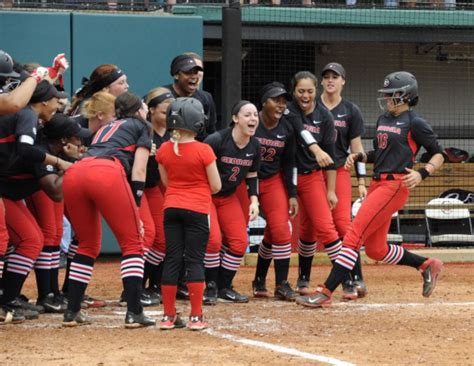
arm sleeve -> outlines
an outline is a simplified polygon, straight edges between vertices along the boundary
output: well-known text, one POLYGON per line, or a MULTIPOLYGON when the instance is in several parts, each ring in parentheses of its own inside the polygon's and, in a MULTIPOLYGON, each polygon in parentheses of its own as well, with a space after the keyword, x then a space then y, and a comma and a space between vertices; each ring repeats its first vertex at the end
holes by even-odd
POLYGON ((298 108, 291 104, 288 109, 285 111, 285 115, 282 117, 293 129, 298 137, 297 138, 303 142, 307 146, 317 143, 311 133, 304 128, 303 116, 301 112, 298 108))

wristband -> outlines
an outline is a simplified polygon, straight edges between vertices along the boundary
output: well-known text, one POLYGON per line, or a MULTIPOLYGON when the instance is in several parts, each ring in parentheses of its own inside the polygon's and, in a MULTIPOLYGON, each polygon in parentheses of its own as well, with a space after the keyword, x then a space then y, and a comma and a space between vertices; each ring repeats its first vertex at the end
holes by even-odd
POLYGON ((249 197, 252 196, 258 196, 258 178, 256 177, 252 177, 250 178, 246 178, 246 180, 248 192, 249 197))
POLYGON ((142 196, 144 191, 145 186, 145 182, 139 181, 131 181, 131 185, 132 193, 136 203, 137 207, 140 207, 141 201, 142 196))
POLYGON ((422 180, 426 179, 429 175, 429 174, 428 170, 424 168, 421 168, 416 171, 421 175, 422 180))

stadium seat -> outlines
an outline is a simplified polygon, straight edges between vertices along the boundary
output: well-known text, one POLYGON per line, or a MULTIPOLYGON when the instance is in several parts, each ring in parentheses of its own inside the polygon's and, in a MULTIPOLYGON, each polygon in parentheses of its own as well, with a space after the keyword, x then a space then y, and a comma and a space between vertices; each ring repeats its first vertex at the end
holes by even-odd
POLYGON ((427 231, 427 244, 430 246, 453 245, 457 246, 462 245, 474 245, 474 234, 469 209, 465 208, 449 208, 449 205, 453 205, 464 204, 460 200, 452 198, 436 198, 428 202, 428 205, 446 205, 448 208, 426 208, 425 212, 427 231))
MULTIPOLYGON (((400 226, 400 219, 398 211, 392 215, 392 220, 389 231, 387 235, 387 242, 391 244, 402 244, 403 240, 403 237, 401 233, 400 226)), ((355 217, 362 203, 360 198, 353 202, 352 209, 352 216, 355 217)))

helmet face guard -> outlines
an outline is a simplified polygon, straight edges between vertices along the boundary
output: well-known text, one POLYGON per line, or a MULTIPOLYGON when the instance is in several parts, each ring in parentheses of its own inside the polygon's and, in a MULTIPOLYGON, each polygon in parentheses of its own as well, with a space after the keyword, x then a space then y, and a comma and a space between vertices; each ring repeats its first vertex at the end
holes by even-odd
POLYGON ((18 79, 8 78, 3 81, 1 77, 0 79, 0 86, 3 85, 1 88, 4 93, 7 93, 12 91, 18 87, 21 83, 22 82, 18 79))
POLYGON ((377 100, 379 106, 382 111, 387 112, 388 110, 388 106, 386 102, 391 101, 394 107, 396 107, 404 104, 407 103, 406 94, 405 92, 401 91, 395 91, 391 93, 383 92, 379 91, 379 96, 377 100))

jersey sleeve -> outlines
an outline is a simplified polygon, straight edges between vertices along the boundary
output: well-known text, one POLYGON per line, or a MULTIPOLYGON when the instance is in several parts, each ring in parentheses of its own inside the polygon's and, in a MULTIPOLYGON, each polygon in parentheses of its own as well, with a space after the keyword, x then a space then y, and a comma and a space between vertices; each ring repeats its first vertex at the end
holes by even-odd
POLYGON ((37 131, 37 116, 30 108, 26 108, 18 112, 18 117, 16 125, 15 134, 17 137, 19 143, 25 143, 29 145, 34 145, 36 139, 37 131))
POLYGON ((411 129, 412 134, 413 138, 417 144, 423 146, 430 155, 433 155, 437 153, 442 153, 443 149, 441 145, 437 139, 437 136, 434 132, 430 124, 421 118, 417 117, 412 120, 411 129))
POLYGON ((222 141, 222 137, 220 133, 218 132, 216 132, 212 134, 206 137, 205 141, 203 142, 209 145, 210 145, 216 156, 219 156, 219 152, 221 143, 222 141))
POLYGON ((352 108, 351 119, 349 126, 349 133, 348 135, 350 140, 362 136, 364 133, 364 123, 362 115, 358 106, 354 104, 352 104, 352 108))
POLYGON ((139 135, 136 143, 136 147, 144 147, 148 149, 149 150, 151 150, 152 144, 152 137, 151 132, 148 126, 143 123, 139 121, 136 122, 140 124, 139 127, 139 135))

